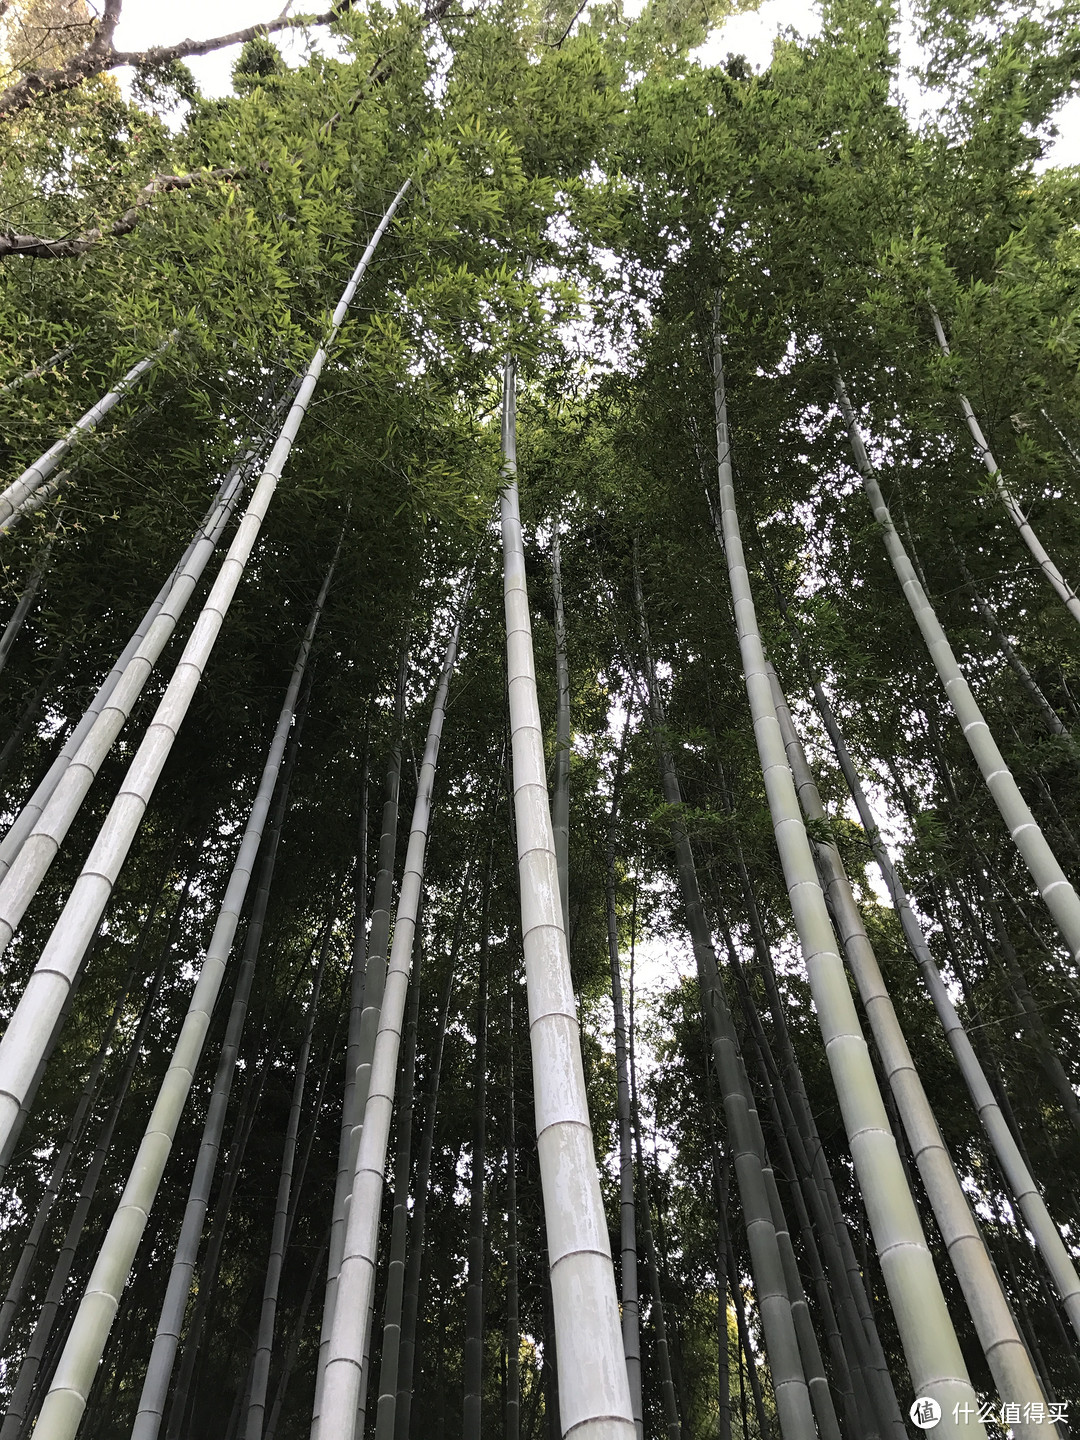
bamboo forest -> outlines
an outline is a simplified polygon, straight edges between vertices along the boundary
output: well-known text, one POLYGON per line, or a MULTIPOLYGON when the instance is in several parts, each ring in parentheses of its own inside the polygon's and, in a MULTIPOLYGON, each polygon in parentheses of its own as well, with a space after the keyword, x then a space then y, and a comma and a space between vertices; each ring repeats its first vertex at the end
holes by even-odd
POLYGON ((125 50, 121 0, 0 1, 0 1440, 896 1440, 917 1435, 1068 1440, 1080 1427, 1080 176, 1052 153, 1080 72, 1078 0, 810 0, 760 64, 725 43, 739 0, 347 0, 206 38, 125 50), (215 54, 226 78, 218 95, 195 72, 215 54))

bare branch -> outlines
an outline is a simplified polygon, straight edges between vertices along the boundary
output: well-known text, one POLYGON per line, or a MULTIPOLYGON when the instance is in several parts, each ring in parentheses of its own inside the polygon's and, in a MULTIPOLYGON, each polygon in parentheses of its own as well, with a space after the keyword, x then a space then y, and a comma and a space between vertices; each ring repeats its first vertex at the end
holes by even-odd
POLYGON ((0 233, 0 257, 15 255, 43 258, 67 258, 79 256, 95 246, 104 238, 115 238, 131 233, 147 208, 161 194, 190 189, 201 182, 235 180, 249 173, 246 167, 194 171, 184 175, 160 175, 153 178, 140 192, 134 204, 118 219, 105 229, 95 227, 75 236, 52 238, 10 232, 0 233))
POLYGON ((115 49, 111 41, 120 17, 122 0, 106 0, 102 17, 95 27, 94 36, 84 50, 62 67, 28 74, 0 93, 0 118, 18 113, 32 103, 35 98, 73 88, 91 76, 122 66, 161 66, 185 57, 202 55, 287 29, 330 24, 351 7, 351 0, 342 0, 321 14, 295 17, 284 14, 260 24, 202 41, 188 39, 169 46, 154 47, 144 51, 121 52, 115 49))

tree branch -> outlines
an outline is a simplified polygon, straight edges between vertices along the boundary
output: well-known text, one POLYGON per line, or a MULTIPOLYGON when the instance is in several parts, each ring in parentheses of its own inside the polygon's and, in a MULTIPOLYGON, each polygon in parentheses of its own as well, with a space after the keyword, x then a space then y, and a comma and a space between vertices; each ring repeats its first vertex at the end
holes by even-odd
POLYGON ((141 190, 133 205, 117 220, 105 229, 94 227, 78 235, 51 239, 39 236, 10 232, 0 233, 0 256, 17 255, 41 258, 63 258, 79 256, 99 243, 104 238, 120 237, 132 231, 149 205, 162 193, 187 190, 204 181, 239 179, 250 172, 247 167, 193 171, 184 175, 157 175, 141 190))
POLYGON ((188 39, 169 46, 157 46, 144 51, 117 51, 112 43, 123 0, 106 0, 103 14, 88 45, 61 68, 27 74, 0 94, 0 118, 12 115, 26 108, 37 97, 73 88, 91 76, 125 65, 157 67, 185 57, 202 55, 287 29, 330 24, 351 7, 351 0, 340 0, 322 14, 294 17, 283 14, 266 22, 202 41, 188 39))

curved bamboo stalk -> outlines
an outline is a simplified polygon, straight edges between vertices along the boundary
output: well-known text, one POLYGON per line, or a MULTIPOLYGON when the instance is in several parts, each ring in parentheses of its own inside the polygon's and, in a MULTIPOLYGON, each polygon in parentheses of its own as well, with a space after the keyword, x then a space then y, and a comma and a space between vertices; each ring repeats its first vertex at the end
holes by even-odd
POLYGON ((936 1012, 976 1110, 1013 1195, 1039 1250, 1078 1338, 1080 1334, 1080 1276, 1045 1203, 958 1014, 880 832, 861 781, 833 711, 818 680, 812 680, 815 703, 831 741, 873 853, 891 897, 909 947, 919 965, 936 1012))
POLYGON ((436 695, 419 775, 369 1086, 352 1185, 352 1202, 348 1216, 318 1422, 320 1431, 336 1440, 352 1440, 356 1430, 362 1369, 370 1326, 381 1202, 401 1032, 421 892, 436 766, 450 680, 456 659, 461 623, 460 612, 452 630, 436 695))
POLYGON ((1080 898, 1064 873, 1018 787, 994 739, 893 524, 865 446, 839 367, 834 372, 837 399, 847 427, 853 456, 894 569, 976 763, 1008 829, 1064 939, 1074 961, 1080 960, 1080 898))
POLYGON ((545 773, 516 478, 516 366, 511 357, 504 367, 502 524, 508 679, 523 937, 533 1066, 536 1123, 559 1362, 560 1409, 564 1434, 574 1431, 579 1440, 633 1440, 635 1436, 607 1228, 597 1173, 582 1067, 577 1013, 569 967, 545 773))
MULTIPOLYGON (((815 868, 773 703, 741 539, 733 482, 717 301, 713 329, 714 396, 722 531, 746 686, 776 840, 812 994, 856 1172, 916 1393, 936 1399, 947 1418, 955 1405, 978 1407, 935 1269, 907 1183, 841 961, 815 868)), ((974 1435, 985 1433, 977 1420, 969 1429, 974 1435)))
POLYGON ((335 311, 325 344, 316 351, 246 512, 196 625, 88 858, 0 1042, 0 1146, 16 1117, 39 1054, 61 1009, 87 944, 105 907, 228 611, 325 362, 362 275, 410 182, 406 181, 389 207, 347 285, 335 311))
POLYGON ((315 972, 304 1035, 295 1065, 294 1083, 283 1148, 267 1269, 265 1278, 244 1430, 244 1440, 262 1440, 281 1275, 284 1263, 288 1222, 301 1114, 314 1028, 325 968, 333 937, 333 915, 327 918, 324 937, 315 972))
MULTIPOLYGON (((993 1378, 1003 1400, 1045 1407, 1045 1397, 930 1106, 860 915, 836 843, 819 839, 814 845, 828 899, 908 1141, 993 1378)), ((773 666, 767 662, 775 707, 800 803, 809 822, 825 822, 827 816, 773 666)))
POLYGON ((80 418, 64 437, 46 451, 0 494, 0 533, 9 529, 14 515, 29 497, 41 487, 78 440, 95 428, 100 421, 142 378, 156 363, 162 354, 174 341, 178 332, 174 331, 148 356, 141 360, 125 374, 112 390, 108 392, 80 418))
POLYGON ((123 1193, 76 1314, 53 1382, 43 1405, 36 1430, 37 1440, 73 1440, 151 1209, 201 1054, 248 887, 294 716, 304 672, 333 572, 331 565, 304 636, 213 935, 206 952, 181 1030, 123 1193))
MULTIPOLYGON (((999 499, 1040 569, 1065 605, 1074 620, 1080 623, 1080 599, 1051 558, 1006 483, 997 461, 983 433, 968 399, 962 392, 957 392, 961 409, 979 455, 993 483, 999 499)), ((951 353, 938 312, 931 302, 929 308, 938 343, 946 357, 951 353)))

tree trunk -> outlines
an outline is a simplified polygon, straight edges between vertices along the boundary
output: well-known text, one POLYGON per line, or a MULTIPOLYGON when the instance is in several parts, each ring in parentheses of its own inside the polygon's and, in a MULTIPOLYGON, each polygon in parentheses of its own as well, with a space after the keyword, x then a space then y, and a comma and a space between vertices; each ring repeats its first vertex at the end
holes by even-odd
POLYGON ((552 804, 552 827, 562 907, 563 923, 568 945, 570 937, 569 898, 569 788, 571 736, 570 688, 561 570, 560 538, 557 527, 552 544, 551 557, 554 609, 556 686, 557 696, 555 764, 552 804))
POLYGON ((489 850, 481 904, 478 963, 476 1025, 473 1076, 473 1144, 472 1148, 467 1282, 466 1289, 466 1330, 463 1360, 464 1393, 463 1406, 463 1440, 481 1440, 484 1333, 485 1185, 486 1160, 488 989, 489 967, 489 908, 494 852, 493 842, 489 850))
POLYGON ((13 613, 0 638, 0 673, 5 667, 12 647, 36 597, 42 581, 47 572, 55 541, 54 535, 43 546, 27 579, 26 584, 13 613))
POLYGON ((336 1440, 352 1440, 356 1428, 361 1372, 370 1331, 380 1212, 400 1039, 422 885, 434 779, 448 690, 456 659, 461 622, 460 612, 451 634, 435 700, 419 777, 403 877, 395 918, 393 939, 354 1174, 318 1424, 321 1433, 336 1440))
POLYGON ((516 365, 510 358, 504 366, 502 487, 500 500, 503 544, 508 680, 523 937, 533 1066, 536 1127, 558 1348, 560 1404, 564 1432, 576 1431, 576 1440, 635 1440, 611 1258, 584 1085, 576 1004, 572 986, 546 784, 516 479, 516 365))

